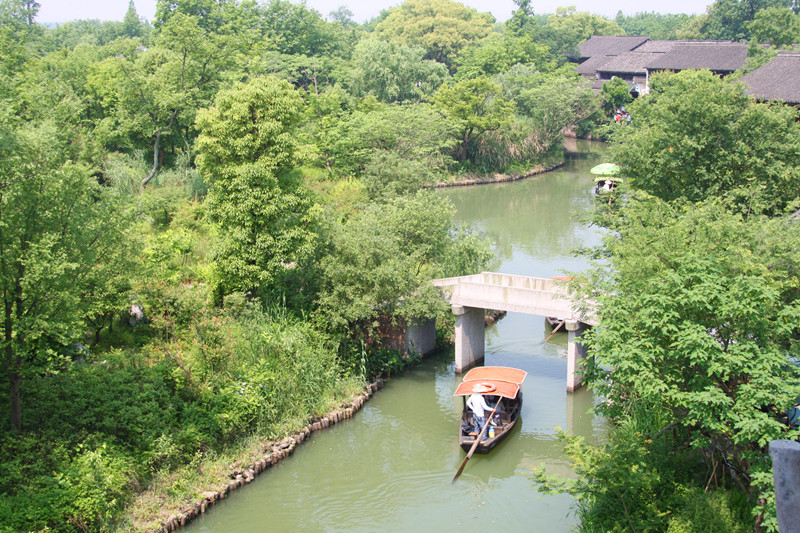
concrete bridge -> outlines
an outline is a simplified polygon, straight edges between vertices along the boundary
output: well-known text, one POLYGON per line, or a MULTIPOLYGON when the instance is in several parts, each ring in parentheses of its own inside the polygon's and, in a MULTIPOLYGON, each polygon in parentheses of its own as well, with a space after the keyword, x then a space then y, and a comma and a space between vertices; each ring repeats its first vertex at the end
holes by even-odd
POLYGON ((566 290, 564 281, 559 280, 488 272, 475 275, 432 280, 433 284, 444 289, 456 317, 455 344, 456 372, 460 373, 482 362, 485 354, 485 325, 484 318, 486 309, 517 312, 561 318, 566 321, 564 325, 568 333, 568 351, 567 390, 571 392, 582 386, 577 368, 578 361, 586 356, 586 348, 575 343, 587 326, 596 325, 595 317, 590 313, 583 313, 574 306, 566 290))

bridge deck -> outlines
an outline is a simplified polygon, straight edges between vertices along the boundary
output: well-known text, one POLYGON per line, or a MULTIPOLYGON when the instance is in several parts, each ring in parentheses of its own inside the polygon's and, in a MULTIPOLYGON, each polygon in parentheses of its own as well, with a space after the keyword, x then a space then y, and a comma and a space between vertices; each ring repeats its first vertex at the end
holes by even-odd
POLYGON ((487 272, 475 275, 438 279, 431 281, 434 285, 444 288, 449 297, 451 305, 518 312, 546 316, 553 316, 569 320, 577 320, 594 326, 594 316, 582 314, 573 303, 566 288, 564 281, 551 279, 487 272))

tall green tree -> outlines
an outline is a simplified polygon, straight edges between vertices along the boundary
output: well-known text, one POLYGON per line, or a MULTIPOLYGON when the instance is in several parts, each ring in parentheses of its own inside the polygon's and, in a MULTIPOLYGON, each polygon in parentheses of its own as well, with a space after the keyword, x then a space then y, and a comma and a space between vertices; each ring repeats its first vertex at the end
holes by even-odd
POLYGON ((768 7, 757 11, 751 22, 747 23, 747 28, 755 41, 759 43, 768 43, 777 48, 789 47, 795 43, 800 42, 800 17, 788 7, 768 7))
POLYGON ((534 12, 533 6, 531 0, 514 0, 517 9, 512 12, 511 18, 507 21, 505 26, 508 31, 515 35, 521 35, 532 31, 532 27, 536 25, 536 21, 533 16, 534 12))
POLYGON ((132 38, 141 37, 143 34, 143 29, 144 25, 136 10, 133 0, 130 0, 126 13, 123 19, 123 31, 126 36, 132 38))
POLYGON ((437 91, 432 100, 441 113, 458 125, 455 136, 459 143, 456 158, 460 161, 468 160, 476 139, 486 132, 497 130, 509 123, 513 116, 514 102, 506 99, 502 91, 501 87, 485 76, 460 81, 454 84, 445 84, 437 91))
POLYGON ((791 7, 789 0, 717 0, 707 8, 707 14, 697 19, 700 37, 708 39, 743 41, 748 41, 752 36, 749 29, 749 23, 755 19, 757 13, 764 8, 775 7, 791 7))
POLYGON ((432 94, 444 81, 448 75, 447 69, 443 64, 430 60, 423 59, 425 52, 422 48, 409 47, 392 42, 371 38, 366 38, 361 40, 355 49, 351 61, 351 70, 350 89, 355 96, 362 97, 371 95, 383 102, 398 102, 408 100, 421 100, 425 95, 432 94))
POLYGON ((332 227, 330 254, 322 261, 322 285, 319 298, 320 312, 331 329, 349 328, 351 333, 366 339, 380 316, 402 316, 408 318, 434 317, 448 310, 437 290, 428 281, 444 274, 457 275, 480 271, 492 256, 485 241, 468 238, 453 227, 453 206, 445 199, 423 190, 416 194, 396 197, 384 204, 371 204, 348 220, 332 227))
POLYGON ((492 76, 506 72, 516 65, 534 66, 540 71, 550 71, 555 69, 563 62, 563 58, 554 58, 549 46, 538 41, 532 31, 517 36, 506 33, 502 34, 495 33, 491 34, 485 39, 471 44, 459 54, 456 62, 457 70, 453 77, 457 79, 473 78, 483 75, 492 76))
POLYGON ((574 6, 559 7, 555 14, 549 16, 545 26, 536 30, 537 40, 546 43, 554 54, 561 55, 572 55, 576 53, 578 45, 588 39, 593 35, 625 35, 625 30, 618 26, 616 22, 588 12, 578 12, 574 6))
POLYGON ((420 46, 426 50, 426 59, 433 59, 451 67, 459 52, 472 42, 485 38, 492 30, 493 17, 487 13, 480 13, 457 2, 450 0, 408 0, 399 6, 390 9, 386 18, 379 22, 375 29, 376 34, 382 38, 392 40, 408 46, 420 46))
POLYGON ((292 168, 296 146, 295 129, 300 117, 302 99, 287 82, 269 78, 257 78, 219 92, 212 107, 198 113, 198 126, 201 132, 197 142, 197 163, 202 175, 212 184, 207 199, 211 216, 220 228, 220 236, 214 256, 219 276, 217 291, 219 296, 238 291, 261 295, 290 270, 303 267, 303 261, 313 248, 315 235, 312 231, 315 215, 309 200, 287 172, 292 168))
POLYGON ((633 99, 627 82, 621 78, 615 77, 613 79, 603 84, 600 92, 603 108, 609 116, 617 109, 630 103, 633 99))
POLYGON ((3 0, 0 4, 0 20, 5 24, 16 24, 29 26, 33 26, 40 7, 40 4, 34 0, 3 0))
POLYGON ((305 3, 294 3, 289 0, 271 0, 261 8, 261 29, 269 47, 281 53, 290 55, 301 54, 308 56, 335 55, 344 53, 341 36, 342 26, 326 22, 319 12, 309 8, 305 3))
POLYGON ((507 72, 495 78, 503 90, 507 100, 515 102, 515 113, 519 129, 524 133, 523 141, 510 144, 510 151, 531 159, 562 141, 565 130, 575 127, 579 122, 600 113, 598 103, 592 91, 582 86, 582 81, 575 75, 542 74, 531 66, 516 65, 507 72))
POLYGON ((97 133, 105 138, 108 148, 135 148, 147 143, 151 148, 153 161, 149 174, 143 177, 141 185, 146 186, 156 175, 163 161, 163 139, 169 139, 174 145, 185 146, 193 139, 191 128, 197 110, 208 104, 222 81, 229 75, 228 68, 233 67, 235 55, 234 39, 228 36, 211 33, 202 27, 198 18, 179 12, 170 16, 161 27, 154 46, 143 51, 133 42, 128 44, 120 56, 111 58, 96 67, 91 83, 105 110, 107 118, 98 125, 97 133))
POLYGON ((680 13, 667 14, 652 12, 638 12, 631 16, 626 16, 620 10, 614 20, 625 31, 627 35, 645 35, 654 40, 673 40, 677 39, 678 33, 692 21, 697 16, 680 13))
MULTIPOLYGON (((630 429, 638 428, 640 435, 630 439, 648 447, 670 434, 680 436, 681 448, 672 447, 672 467, 660 466, 663 479, 670 479, 685 463, 705 465, 704 477, 685 482, 707 487, 710 479, 746 494, 757 515, 762 511, 756 500, 763 496, 752 480, 772 469, 763 448, 773 439, 794 438, 783 412, 794 404, 800 385, 800 370, 793 356, 797 349, 797 326, 800 313, 800 267, 795 250, 800 238, 800 228, 788 218, 746 217, 729 211, 725 203, 714 198, 698 203, 675 201, 670 203, 636 192, 618 210, 604 243, 604 263, 585 288, 598 303, 599 326, 589 331, 584 341, 594 354, 587 374, 592 385, 605 400, 598 409, 615 420, 631 420, 630 429)), ((641 516, 641 505, 648 505, 631 494, 623 497, 624 489, 658 473, 651 469, 657 460, 646 460, 636 476, 624 464, 607 465, 618 477, 604 476, 605 487, 587 492, 606 495, 589 505, 607 505, 622 498, 628 505, 626 516, 641 516)), ((644 517, 656 523, 666 524, 669 513, 663 513, 664 518, 644 517)), ((625 519, 617 513, 616 523, 623 524, 625 519)))
POLYGON ((346 175, 358 176, 369 166, 374 166, 379 154, 393 153, 402 159, 415 160, 429 166, 431 171, 447 168, 447 162, 453 160, 448 156, 454 146, 455 122, 443 116, 430 104, 422 102, 415 104, 378 105, 371 108, 355 110, 351 115, 341 116, 319 139, 319 144, 333 173, 338 176, 346 175))
POLYGON ((100 287, 113 285, 115 277, 123 275, 121 251, 126 241, 127 213, 114 198, 113 190, 98 184, 90 168, 72 159, 68 136, 53 123, 21 122, 3 115, 0 119, 0 286, 3 298, 2 349, 0 363, 8 382, 11 429, 20 430, 23 424, 22 385, 25 379, 41 372, 58 371, 67 359, 65 347, 81 340, 86 328, 86 317, 96 312, 103 298, 100 287))

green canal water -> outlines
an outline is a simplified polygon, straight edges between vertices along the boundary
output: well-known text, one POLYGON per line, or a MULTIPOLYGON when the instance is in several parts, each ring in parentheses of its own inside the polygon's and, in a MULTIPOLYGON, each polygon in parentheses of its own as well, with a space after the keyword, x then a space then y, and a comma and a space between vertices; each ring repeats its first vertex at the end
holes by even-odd
MULTIPOLYGON (((423 364, 391 379, 353 418, 311 436, 294 454, 227 498, 185 529, 189 532, 390 532, 429 531, 445 533, 501 528, 504 532, 568 532, 576 523, 570 496, 540 496, 530 474, 532 468, 543 465, 552 473, 569 474, 568 465, 556 436, 556 425, 592 440, 602 435, 604 422, 590 414, 594 399, 589 391, 566 394, 566 334, 558 333, 548 343, 542 343, 550 333, 542 317, 511 313, 486 332, 486 364, 517 367, 527 371, 521 425, 489 455, 474 455, 456 484, 450 482, 465 455, 456 442, 462 400, 452 396, 460 377, 454 374, 453 353, 438 353, 426 359, 423 364)), ((499 272, 546 277, 581 269, 586 262, 571 255, 571 249, 598 242, 598 233, 571 218, 592 204, 592 179, 587 170, 602 160, 605 147, 598 143, 575 141, 568 145, 567 165, 558 170, 516 183, 439 190, 456 204, 459 219, 477 228, 498 244, 499 272)))

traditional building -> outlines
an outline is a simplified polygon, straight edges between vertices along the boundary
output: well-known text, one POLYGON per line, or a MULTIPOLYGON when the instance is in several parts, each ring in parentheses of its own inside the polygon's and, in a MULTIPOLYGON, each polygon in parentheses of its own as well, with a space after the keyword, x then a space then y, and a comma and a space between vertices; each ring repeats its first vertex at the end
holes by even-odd
POLYGON ((609 56, 616 56, 627 51, 634 49, 650 39, 646 36, 592 36, 578 47, 578 57, 576 58, 580 64, 589 58, 609 56))
POLYGON ((747 86, 746 92, 763 101, 779 101, 796 106, 800 105, 800 51, 780 51, 777 56, 763 66, 744 76, 739 80, 747 86))
POLYGON ((629 37, 609 36, 593 36, 579 47, 580 62, 576 67, 576 71, 586 78, 592 80, 593 85, 598 91, 604 82, 616 77, 627 81, 633 93, 642 94, 649 92, 649 77, 652 72, 665 70, 676 71, 691 69, 707 69, 721 76, 727 75, 744 66, 747 56, 747 44, 727 41, 654 41, 642 36, 629 37))

